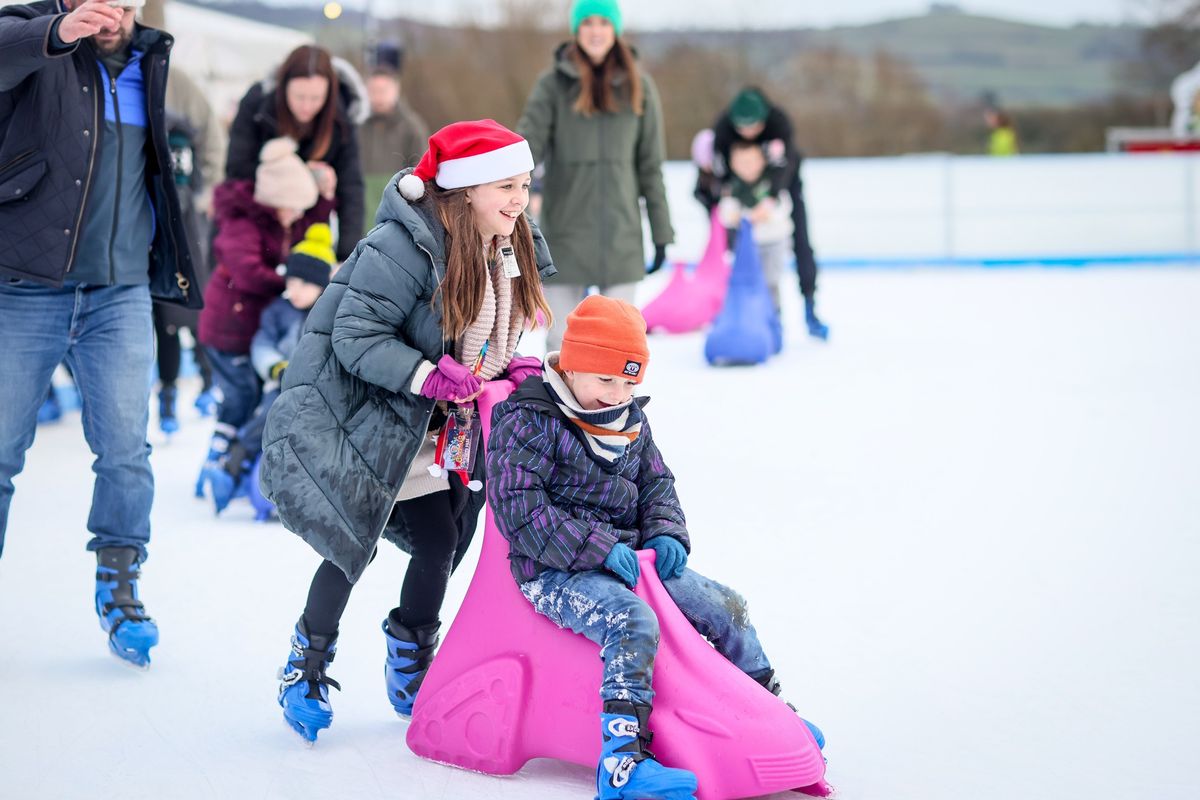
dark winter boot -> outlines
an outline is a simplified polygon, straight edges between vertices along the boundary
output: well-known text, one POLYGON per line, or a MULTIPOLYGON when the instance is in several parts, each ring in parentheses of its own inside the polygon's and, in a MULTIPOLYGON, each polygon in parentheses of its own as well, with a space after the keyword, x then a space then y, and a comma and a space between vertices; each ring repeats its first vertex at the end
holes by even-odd
MULTIPOLYGON (((751 676, 755 680, 769 690, 773 694, 778 697, 781 692, 781 686, 779 682, 775 677, 775 672, 772 668, 757 676, 751 676)), ((819 749, 823 749, 825 742, 825 738, 822 732, 816 725, 801 717, 801 719, 808 728, 817 744, 819 749)), ((789 708, 798 713, 796 707, 791 703, 785 701, 789 708)))
POLYGON ((158 643, 159 633, 155 622, 143 613, 143 604, 138 598, 137 582, 139 577, 138 550, 132 547, 113 547, 98 549, 95 595, 95 604, 102 629, 109 634, 109 647, 114 655, 139 668, 148 668, 150 663, 149 649, 158 643))
POLYGON ((385 676, 389 700, 398 715, 407 719, 411 716, 417 693, 431 664, 439 636, 440 621, 410 629, 400 622, 398 609, 393 609, 383 623, 383 629, 387 643, 387 655, 385 667, 385 676))
POLYGON ((691 771, 663 767, 647 749, 652 736, 648 729, 648 720, 651 710, 650 706, 638 705, 625 701, 608 700, 601 715, 602 733, 602 749, 597 771, 597 800, 683 800, 693 796, 697 788, 697 779, 691 771))
POLYGON ((176 414, 176 404, 177 390, 175 386, 162 386, 159 395, 159 424, 162 432, 169 435, 178 431, 180 426, 176 414))
POLYGON ((805 319, 809 335, 823 341, 827 340, 829 335, 829 328, 817 316, 815 312, 815 300, 811 297, 804 297, 805 309, 805 319))
POLYGON ((335 656, 337 634, 327 635, 309 634, 303 615, 296 626, 291 642, 291 651, 286 665, 279 670, 280 683, 278 701, 283 709, 285 722, 308 742, 315 742, 319 731, 330 727, 333 715, 328 696, 328 687, 341 688, 339 684, 324 673, 335 656))

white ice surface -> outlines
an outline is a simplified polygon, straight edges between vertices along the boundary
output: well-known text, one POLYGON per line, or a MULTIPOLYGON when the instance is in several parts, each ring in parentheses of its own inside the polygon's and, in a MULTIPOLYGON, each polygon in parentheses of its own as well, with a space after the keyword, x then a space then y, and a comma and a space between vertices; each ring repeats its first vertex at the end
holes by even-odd
MULTIPOLYGON (((716 370, 703 364, 701 335, 654 339, 647 387, 655 436, 676 473, 695 546, 691 565, 741 590, 790 699, 828 734, 829 777, 845 800, 1044 800, 1200 798, 1200 313, 1200 271, 1161 270, 834 272, 822 276, 821 308, 834 333, 824 347, 801 335, 797 297, 789 295, 786 351, 764 367, 716 370)), ((591 769, 540 760, 507 780, 471 774, 414 758, 383 694, 381 619, 396 599, 405 557, 385 547, 350 600, 332 673, 346 689, 334 695, 335 723, 310 750, 282 723, 274 681, 318 558, 278 524, 255 524, 243 500, 218 519, 190 493, 210 428, 190 410, 195 383, 185 385, 184 430, 168 443, 152 431, 158 492, 142 594, 163 632, 149 673, 136 673, 109 656, 90 604, 95 560, 83 550, 92 474, 77 415, 40 431, 16 491, 0 575, 0 798, 591 798, 591 769)), ((452 582, 444 616, 453 617, 478 548, 452 582)))

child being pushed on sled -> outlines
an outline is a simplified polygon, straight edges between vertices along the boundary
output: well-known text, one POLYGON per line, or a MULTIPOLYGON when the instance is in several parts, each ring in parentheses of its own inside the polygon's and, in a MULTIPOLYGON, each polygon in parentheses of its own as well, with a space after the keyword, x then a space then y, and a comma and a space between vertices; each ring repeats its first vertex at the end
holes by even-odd
MULTIPOLYGON (((694 627, 729 661, 778 696, 779 685, 748 616, 745 601, 734 591, 686 567, 691 546, 672 475, 654 442, 643 407, 647 399, 632 396, 648 365, 646 325, 638 309, 625 302, 593 294, 570 313, 560 352, 548 354, 541 376, 528 377, 494 413, 487 459, 487 494, 498 528, 509 542, 511 570, 523 593, 539 613, 600 645, 603 662, 601 731, 602 749, 596 776, 599 800, 629 797, 674 799, 693 796, 698 785, 691 771, 662 767, 645 748, 650 738, 648 723, 654 697, 651 681, 660 628, 654 611, 632 591, 640 577, 637 549, 656 550, 656 570, 666 590, 694 627)), ((823 745, 821 733, 809 723, 817 742, 823 745)))

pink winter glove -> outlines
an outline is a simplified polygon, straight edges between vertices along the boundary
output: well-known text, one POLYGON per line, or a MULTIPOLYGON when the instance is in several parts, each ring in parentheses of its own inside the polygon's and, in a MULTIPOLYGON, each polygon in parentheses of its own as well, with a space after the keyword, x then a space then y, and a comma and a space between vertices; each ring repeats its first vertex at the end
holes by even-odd
POLYGON ((507 370, 507 376, 517 387, 528 378, 535 375, 541 377, 543 370, 543 361, 536 357, 517 357, 510 360, 507 370))
POLYGON ((474 395, 480 391, 482 385, 479 379, 466 367, 458 362, 451 356, 447 354, 441 357, 434 370, 425 378, 420 391, 421 396, 437 400, 454 401, 474 395))

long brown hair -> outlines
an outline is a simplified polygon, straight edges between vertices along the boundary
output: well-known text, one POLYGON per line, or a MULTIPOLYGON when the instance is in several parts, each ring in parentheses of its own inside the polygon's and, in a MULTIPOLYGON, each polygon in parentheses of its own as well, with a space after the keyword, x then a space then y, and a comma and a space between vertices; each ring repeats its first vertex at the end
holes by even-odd
POLYGON ((299 142, 311 142, 311 149, 308 155, 309 160, 323 160, 330 149, 338 113, 339 83, 329 52, 322 47, 302 45, 290 53, 277 72, 275 111, 279 136, 289 136, 299 142), (287 104, 286 91, 287 84, 294 78, 315 77, 326 77, 329 87, 325 103, 315 118, 310 123, 301 123, 295 118, 287 104))
POLYGON ((569 56, 577 67, 580 74, 581 86, 580 94, 574 104, 574 110, 587 118, 597 111, 614 112, 621 110, 613 86, 614 78, 621 72, 627 76, 628 89, 622 92, 634 114, 641 116, 644 110, 644 96, 639 67, 632 51, 620 37, 616 37, 614 44, 600 65, 594 65, 575 41, 569 45, 569 56))
MULTIPOLYGON (((441 295, 443 335, 451 339, 462 335, 479 314, 485 298, 486 282, 489 278, 482 242, 482 237, 467 199, 466 188, 444 190, 427 180, 425 197, 431 202, 446 231, 446 274, 434 295, 435 301, 441 295)), ((514 282, 514 309, 519 310, 528 325, 532 326, 539 310, 544 316, 548 326, 552 320, 552 314, 542 292, 531 229, 523 214, 517 219, 511 240, 520 269, 520 275, 514 282)))

